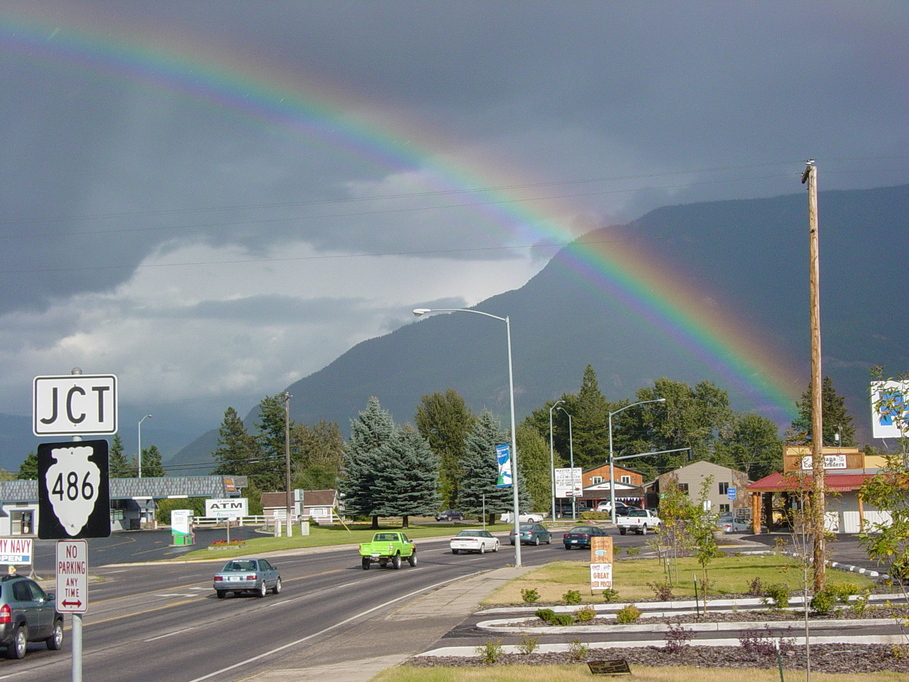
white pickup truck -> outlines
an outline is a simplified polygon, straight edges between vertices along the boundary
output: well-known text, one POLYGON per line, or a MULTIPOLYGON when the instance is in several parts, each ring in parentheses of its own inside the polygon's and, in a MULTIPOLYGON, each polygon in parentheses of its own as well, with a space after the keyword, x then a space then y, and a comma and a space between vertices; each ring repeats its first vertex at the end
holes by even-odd
POLYGON ((645 534, 649 531, 656 531, 661 524, 661 520, 652 511, 645 509, 633 509, 629 511, 627 516, 621 516, 616 519, 616 525, 621 535, 625 535, 630 530, 638 534, 645 534))

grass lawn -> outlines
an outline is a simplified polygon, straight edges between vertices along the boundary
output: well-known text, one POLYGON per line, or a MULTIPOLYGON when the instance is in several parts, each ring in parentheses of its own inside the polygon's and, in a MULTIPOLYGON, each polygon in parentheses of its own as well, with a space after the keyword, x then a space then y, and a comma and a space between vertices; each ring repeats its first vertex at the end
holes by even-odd
MULTIPOLYGON (((299 527, 295 527, 295 536, 276 538, 270 535, 264 535, 247 541, 245 547, 231 547, 210 551, 204 547, 181 556, 179 560, 205 560, 230 558, 235 556, 261 554, 267 552, 292 549, 350 544, 357 544, 370 541, 376 531, 370 527, 370 523, 352 523, 345 527, 340 525, 330 526, 318 526, 311 523, 309 536, 300 536, 299 527)), ((416 540, 429 537, 452 537, 465 528, 479 528, 482 524, 432 524, 422 525, 411 523, 410 528, 403 528, 398 524, 382 523, 379 530, 392 530, 404 532, 408 537, 416 540)), ((512 526, 505 524, 485 526, 492 532, 507 532, 512 526)))
MULTIPOLYGON (((775 584, 785 584, 793 595, 804 588, 804 572, 802 566, 792 558, 780 554, 727 556, 714 559, 709 565, 710 597, 749 593, 755 580, 759 580, 763 587, 775 584)), ((585 602, 603 603, 602 592, 591 593, 589 565, 588 561, 559 561, 540 568, 510 582, 485 599, 483 605, 523 604, 522 589, 536 589, 540 602, 561 602, 567 590, 578 590, 585 602)), ((640 559, 623 559, 614 564, 613 587, 618 593, 618 600, 624 602, 655 598, 655 591, 648 585, 665 583, 667 579, 661 562, 653 558, 640 559)), ((678 581, 673 581, 672 593, 675 598, 694 598, 694 576, 700 585, 702 578, 701 567, 693 557, 678 560, 678 581)), ((827 569, 827 584, 851 583, 862 589, 875 586, 873 579, 857 574, 827 569)))

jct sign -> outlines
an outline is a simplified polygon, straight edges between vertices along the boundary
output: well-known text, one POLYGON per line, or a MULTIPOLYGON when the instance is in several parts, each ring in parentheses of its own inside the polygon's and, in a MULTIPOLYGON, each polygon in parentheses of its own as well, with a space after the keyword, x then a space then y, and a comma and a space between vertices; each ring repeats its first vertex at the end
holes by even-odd
POLYGON ((33 431, 36 436, 70 436, 92 434, 115 434, 117 430, 117 400, 116 377, 112 375, 77 375, 39 376, 34 379, 33 402, 33 431))

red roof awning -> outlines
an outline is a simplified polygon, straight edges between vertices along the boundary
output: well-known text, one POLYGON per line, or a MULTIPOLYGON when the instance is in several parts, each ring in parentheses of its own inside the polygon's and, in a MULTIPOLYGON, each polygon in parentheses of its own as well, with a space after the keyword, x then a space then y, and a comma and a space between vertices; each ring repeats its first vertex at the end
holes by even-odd
MULTIPOLYGON (((777 492, 790 492, 798 490, 802 485, 810 488, 813 482, 813 474, 784 474, 776 472, 757 481, 747 486, 746 491, 754 493, 777 492)), ((832 471, 826 471, 824 478, 826 489, 835 492, 849 492, 858 490, 865 481, 872 478, 875 474, 863 473, 836 473, 832 471)))

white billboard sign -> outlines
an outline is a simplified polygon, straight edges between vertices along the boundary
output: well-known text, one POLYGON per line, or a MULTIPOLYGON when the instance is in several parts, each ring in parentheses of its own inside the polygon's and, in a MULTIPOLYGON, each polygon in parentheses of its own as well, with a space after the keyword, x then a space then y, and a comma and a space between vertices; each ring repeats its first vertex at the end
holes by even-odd
POLYGON ((583 495, 582 473, 582 469, 578 467, 572 468, 555 468, 555 481, 556 497, 562 498, 567 497, 579 497, 583 495))
POLYGON ((248 498, 229 498, 227 499, 209 499, 205 500, 205 512, 206 516, 215 518, 230 519, 248 516, 248 498))
POLYGON ((871 382, 872 434, 874 438, 899 438, 905 435, 909 435, 909 407, 906 400, 909 395, 909 382, 888 381, 884 382, 871 382))

